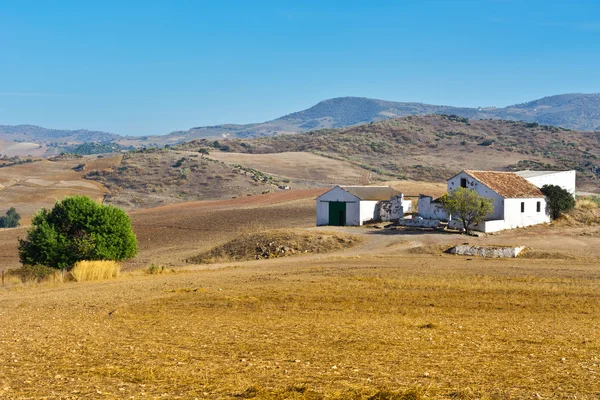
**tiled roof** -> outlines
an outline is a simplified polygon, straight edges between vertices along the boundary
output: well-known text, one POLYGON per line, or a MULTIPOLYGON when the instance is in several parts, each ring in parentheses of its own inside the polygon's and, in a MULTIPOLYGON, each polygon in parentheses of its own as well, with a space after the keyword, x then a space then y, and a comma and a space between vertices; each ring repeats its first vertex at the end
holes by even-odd
POLYGON ((390 197, 401 193, 389 186, 339 186, 343 189, 357 197, 362 200, 370 200, 375 201, 390 200, 390 197))
POLYGON ((465 170, 464 172, 474 178, 500 195, 505 198, 539 198, 544 196, 540 189, 522 177, 512 172, 480 171, 465 170))

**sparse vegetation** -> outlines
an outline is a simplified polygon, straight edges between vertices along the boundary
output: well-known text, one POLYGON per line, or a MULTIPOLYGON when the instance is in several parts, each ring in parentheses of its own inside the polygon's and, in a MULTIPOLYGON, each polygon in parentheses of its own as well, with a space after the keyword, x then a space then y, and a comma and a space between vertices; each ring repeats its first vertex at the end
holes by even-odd
POLYGON ((38 283, 49 279, 56 273, 56 269, 46 266, 37 264, 35 265, 24 265, 18 268, 12 269, 8 271, 8 276, 16 277, 20 279, 22 283, 31 283, 33 282, 38 283))
POLYGON ((188 263, 206 263, 253 260, 277 258, 312 253, 324 253, 352 246, 358 242, 358 238, 348 235, 329 233, 321 233, 299 232, 284 230, 265 231, 259 230, 244 233, 237 238, 202 254, 188 259, 188 263))
MULTIPOLYGON (((481 169, 577 169, 580 188, 587 185, 596 187, 600 179, 600 153, 596 144, 599 133, 568 131, 558 128, 513 121, 467 119, 463 117, 429 115, 393 119, 339 129, 328 128, 295 135, 282 135, 252 139, 221 139, 217 146, 229 145, 231 152, 254 153, 311 152, 352 162, 376 173, 374 180, 380 176, 427 181, 443 180, 464 168, 481 169), (452 153, 469 154, 468 161, 461 161, 461 157, 448 157, 452 153), (428 170, 416 171, 411 167, 415 164, 425 164, 428 170)), ((214 143, 204 138, 180 145, 177 149, 197 151, 201 148, 214 148, 214 143)))
POLYGON ((90 170, 84 177, 104 184, 111 191, 111 195, 105 202, 127 209, 147 208, 176 202, 231 198, 234 194, 238 196, 241 191, 259 194, 277 184, 259 171, 252 172, 239 168, 235 168, 207 157, 196 157, 197 150, 192 154, 172 150, 158 149, 145 149, 126 154, 118 167, 112 169, 90 170))

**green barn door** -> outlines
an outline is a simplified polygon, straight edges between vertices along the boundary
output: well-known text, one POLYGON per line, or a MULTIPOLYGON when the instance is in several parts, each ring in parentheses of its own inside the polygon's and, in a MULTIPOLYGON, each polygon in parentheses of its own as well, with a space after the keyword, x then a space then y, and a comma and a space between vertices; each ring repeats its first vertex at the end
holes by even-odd
POLYGON ((346 202, 329 202, 329 225, 336 226, 345 226, 346 222, 346 202))

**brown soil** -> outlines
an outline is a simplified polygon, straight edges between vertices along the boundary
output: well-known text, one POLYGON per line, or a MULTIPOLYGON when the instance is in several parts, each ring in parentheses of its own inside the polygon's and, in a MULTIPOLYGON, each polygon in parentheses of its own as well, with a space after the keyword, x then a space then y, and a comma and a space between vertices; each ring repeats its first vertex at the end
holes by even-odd
POLYGON ((189 263, 207 264, 211 263, 241 261, 278 258, 311 254, 321 254, 352 247, 359 239, 355 236, 336 233, 319 232, 319 233, 294 230, 249 231, 249 230, 234 239, 203 253, 188 259, 189 263))
POLYGON ((332 159, 306 152, 291 152, 271 154, 255 154, 233 153, 214 151, 209 157, 231 164, 239 164, 256 169, 268 174, 284 179, 290 180, 289 186, 311 186, 329 184, 363 185, 369 183, 370 172, 350 162, 332 159))
MULTIPOLYGON (((134 271, 116 280, 103 282, 27 285, 12 282, 0 289, 2 338, 0 349, 0 390, 5 398, 162 398, 313 398, 350 399, 385 398, 411 393, 414 399, 463 398, 569 398, 592 399, 600 392, 597 327, 600 323, 600 237, 578 236, 589 227, 539 226, 478 238, 431 231, 314 227, 314 200, 319 190, 285 192, 233 200, 173 205, 131 213, 140 243, 140 258, 133 266, 146 268, 150 262, 182 264, 181 260, 237 237, 242 227, 297 228, 296 232, 352 234, 361 238, 361 244, 332 253, 186 267, 190 270, 146 276, 134 271), (494 260, 443 254, 444 247, 465 242, 476 245, 522 244, 531 248, 531 258, 494 260)), ((0 247, 6 238, 24 230, 0 230, 0 247)))

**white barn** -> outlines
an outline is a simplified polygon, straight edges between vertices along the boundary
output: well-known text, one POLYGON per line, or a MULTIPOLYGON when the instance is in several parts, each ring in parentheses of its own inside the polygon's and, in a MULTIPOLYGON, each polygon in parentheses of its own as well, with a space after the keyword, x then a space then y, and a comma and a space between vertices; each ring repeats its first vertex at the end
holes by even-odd
POLYGON ((411 202, 404 199, 401 193, 389 186, 337 186, 316 198, 316 225, 321 226, 325 225, 342 226, 359 226, 368 221, 387 221, 402 218, 403 214, 410 211, 411 202))
POLYGON ((568 191, 575 197, 576 191, 576 170, 560 171, 535 171, 525 170, 516 172, 517 175, 524 178, 539 188, 541 188, 545 185, 554 185, 559 186, 568 191))
MULTIPOLYGON (((468 188, 493 201, 493 213, 485 220, 472 228, 484 232, 493 232, 505 229, 510 229, 550 222, 549 217, 546 213, 546 198, 538 187, 523 177, 513 172, 471 171, 466 170, 461 172, 447 181, 448 193, 460 187, 468 188)), ((455 225, 457 221, 450 221, 450 226, 455 225)))

